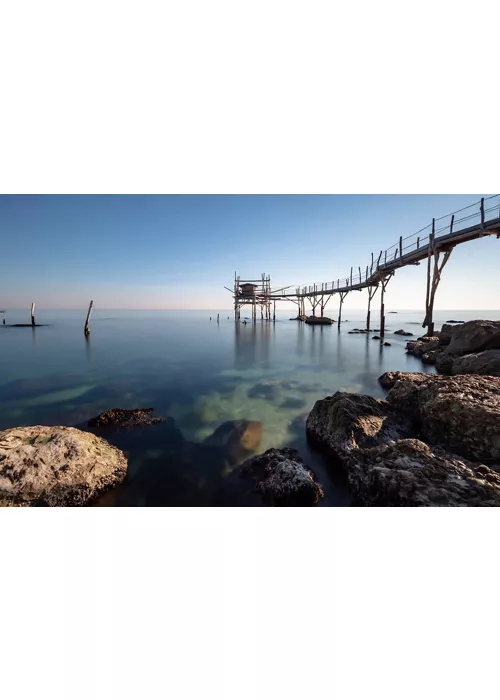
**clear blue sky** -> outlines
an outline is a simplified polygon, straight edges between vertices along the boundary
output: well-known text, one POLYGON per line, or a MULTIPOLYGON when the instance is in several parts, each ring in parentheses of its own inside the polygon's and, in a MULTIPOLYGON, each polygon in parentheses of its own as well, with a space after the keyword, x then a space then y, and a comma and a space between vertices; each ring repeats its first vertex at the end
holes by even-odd
MULTIPOLYGON (((84 308, 92 297, 99 308, 231 308, 231 298, 222 287, 231 286, 235 270, 243 277, 258 277, 263 271, 271 274, 273 287, 321 282, 348 275, 351 266, 365 268, 372 250, 375 254, 436 218, 479 200, 482 194, 470 195, 248 195, 95 196, 81 195, 0 196, 0 238, 2 265, 0 284, 0 307, 12 308, 27 307, 32 300, 44 308, 84 308)), ((500 309, 500 241, 491 236, 456 248, 443 274, 443 281, 436 299, 437 309, 500 309)), ((389 286, 387 301, 392 309, 421 309, 424 303, 425 265, 399 270, 389 286)), ((349 295, 346 308, 365 308, 365 292, 349 295)))

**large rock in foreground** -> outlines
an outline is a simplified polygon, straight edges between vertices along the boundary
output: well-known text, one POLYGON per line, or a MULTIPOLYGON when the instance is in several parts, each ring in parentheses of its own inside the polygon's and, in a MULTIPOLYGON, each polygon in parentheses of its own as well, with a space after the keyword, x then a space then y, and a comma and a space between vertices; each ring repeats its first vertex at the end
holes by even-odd
POLYGON ((388 394, 387 401, 393 408, 401 412, 413 421, 423 439, 431 444, 442 446, 454 453, 471 460, 485 461, 489 463, 500 462, 500 378, 486 376, 464 375, 449 377, 434 375, 424 375, 426 379, 414 381, 398 381, 388 394))
POLYGON ((99 437, 73 428, 34 426, 8 429, 0 433, 0 506, 80 506, 85 505, 122 481, 127 473, 127 460, 122 452, 99 437))
POLYGON ((392 386, 386 401, 363 396, 340 393, 317 402, 307 421, 308 434, 328 453, 336 455, 347 470, 349 481, 359 502, 368 505, 450 505, 459 506, 500 505, 500 378, 469 375, 450 377, 432 374, 387 373, 379 379, 384 386, 392 386))
POLYGON ((438 448, 429 446, 417 439, 405 439, 383 446, 361 451, 354 457, 349 473, 349 480, 356 499, 366 505, 381 506, 500 506, 500 474, 484 465, 480 465, 461 459, 438 448))
POLYGON ((344 463, 349 457, 352 450, 360 448, 370 448, 403 438, 415 436, 415 431, 410 420, 402 413, 392 408, 387 401, 365 396, 341 392, 317 401, 307 419, 306 426, 308 436, 344 463))
POLYGON ((258 456, 249 460, 236 469, 227 479, 215 502, 216 505, 279 506, 315 506, 324 496, 323 490, 316 480, 315 473, 304 464, 298 451, 290 448, 277 449, 273 448, 258 456))

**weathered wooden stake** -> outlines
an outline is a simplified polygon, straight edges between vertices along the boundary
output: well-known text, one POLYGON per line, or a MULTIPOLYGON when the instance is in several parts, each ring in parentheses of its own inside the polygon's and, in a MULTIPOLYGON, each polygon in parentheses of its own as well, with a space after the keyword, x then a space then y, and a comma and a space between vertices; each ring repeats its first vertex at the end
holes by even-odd
POLYGON ((276 300, 274 300, 273 305, 273 322, 275 322, 276 318, 275 314, 276 306, 276 300))
POLYGON ((89 307, 85 325, 84 330, 85 335, 89 335, 90 333, 90 328, 89 326, 90 318, 93 306, 93 301, 91 301, 89 307))
POLYGON ((35 326, 35 318, 34 313, 35 305, 34 301, 31 306, 31 325, 34 326, 35 326))

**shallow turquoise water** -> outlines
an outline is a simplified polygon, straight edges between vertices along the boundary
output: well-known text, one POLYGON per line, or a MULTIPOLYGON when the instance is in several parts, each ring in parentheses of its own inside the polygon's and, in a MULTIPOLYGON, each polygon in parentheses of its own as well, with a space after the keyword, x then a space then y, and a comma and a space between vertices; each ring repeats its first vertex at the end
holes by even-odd
MULTIPOLYGON (((432 371, 404 352, 407 339, 393 335, 393 331, 404 327, 418 337, 421 333, 421 312, 400 312, 386 315, 388 347, 383 348, 369 336, 347 334, 350 329, 364 326, 365 312, 345 311, 343 327, 311 327, 289 320, 294 311, 281 312, 275 323, 235 324, 229 311, 221 312, 220 324, 216 324, 217 311, 94 311, 89 341, 83 335, 85 311, 46 311, 39 308, 36 321, 49 324, 39 328, 0 328, 0 428, 33 424, 82 426, 90 417, 110 408, 154 407, 159 415, 173 417, 185 438, 199 443, 224 421, 241 418, 263 422, 262 452, 270 447, 295 446, 317 473, 327 495, 325 506, 350 502, 343 477, 307 445, 303 425, 305 416, 316 400, 340 390, 384 396, 376 380, 386 370, 432 371)), ((213 480, 213 470, 203 476, 203 464, 197 464, 196 489, 184 489, 181 478, 173 485, 172 504, 204 504, 213 480)), ((130 461, 131 474, 139 471, 144 458, 161 459, 163 445, 153 438, 154 427, 141 432, 136 439, 130 461)), ((436 313, 436 327, 448 319, 500 318, 500 312, 445 311, 436 313)), ((29 310, 5 313, 7 323, 26 322, 29 310)), ((378 327, 376 310, 372 315, 372 325, 378 327)))

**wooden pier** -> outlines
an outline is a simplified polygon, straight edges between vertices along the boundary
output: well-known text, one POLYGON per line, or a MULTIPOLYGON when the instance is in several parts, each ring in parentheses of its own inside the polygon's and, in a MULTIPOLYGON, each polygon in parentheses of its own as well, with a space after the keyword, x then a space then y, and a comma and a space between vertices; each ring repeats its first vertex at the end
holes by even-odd
MULTIPOLYGON (((375 256, 372 252, 370 265, 363 267, 351 268, 346 277, 333 281, 296 288, 294 293, 288 291, 289 287, 274 291, 270 290, 270 278, 263 275, 256 288, 252 319, 256 320, 256 307, 270 309, 270 305, 283 300, 291 301, 298 305, 298 315, 306 315, 306 300, 311 306, 313 316, 319 306, 322 318, 326 305, 333 295, 338 294, 340 299, 338 321, 340 327, 343 303, 350 292, 368 289, 368 304, 366 330, 370 330, 370 306, 377 290, 381 289, 380 334, 383 339, 385 331, 384 297, 389 281, 398 269, 411 265, 418 265, 425 260, 427 264, 427 278, 424 320, 422 326, 427 329, 427 336, 434 333, 433 311, 435 298, 443 270, 454 248, 458 245, 490 235, 500 238, 500 195, 493 195, 451 214, 433 220, 430 224, 414 234, 398 240, 395 244, 375 256)), ((239 277, 235 275, 235 285, 233 290, 235 321, 239 320, 239 309, 249 300, 239 277)), ((270 321, 270 312, 265 318, 270 321)))

